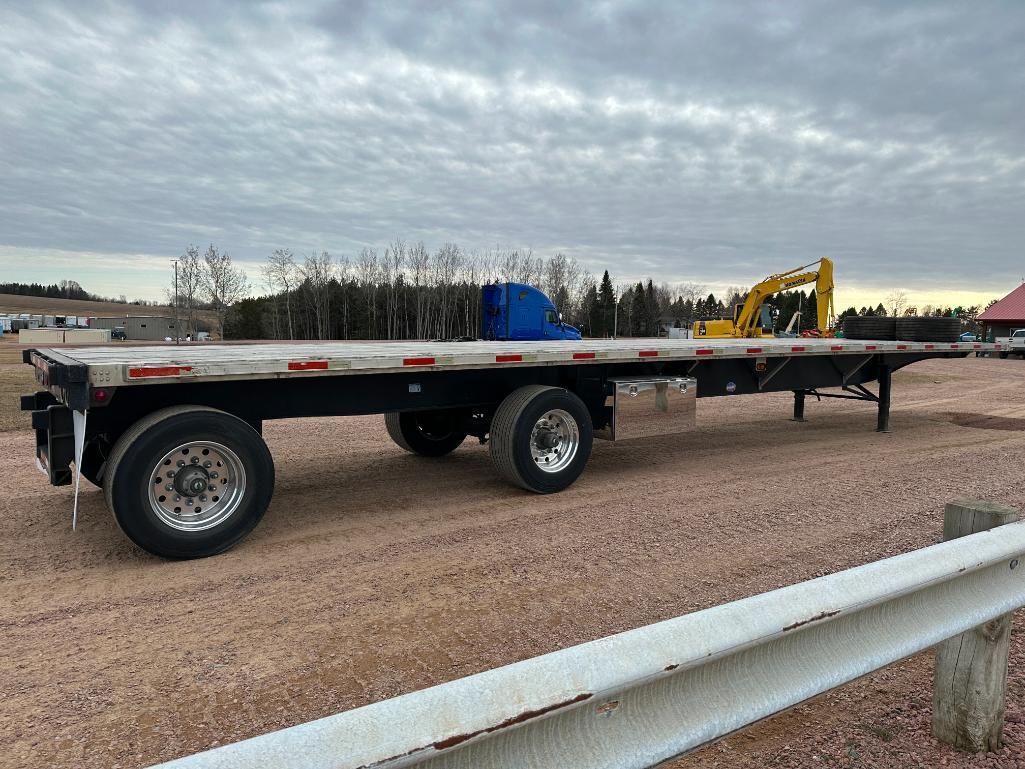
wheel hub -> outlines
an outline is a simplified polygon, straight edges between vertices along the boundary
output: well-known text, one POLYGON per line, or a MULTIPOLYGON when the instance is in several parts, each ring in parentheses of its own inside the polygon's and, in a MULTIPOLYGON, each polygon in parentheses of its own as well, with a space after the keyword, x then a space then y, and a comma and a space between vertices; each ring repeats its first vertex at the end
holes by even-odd
POLYGON ((207 489, 210 481, 209 475, 205 469, 201 467, 188 467, 175 475, 173 484, 177 492, 181 495, 192 497, 198 496, 207 489))
POLYGON ((203 441, 195 441, 175 448, 163 456, 151 472, 149 484, 149 498, 151 510, 163 524, 180 531, 201 531, 218 525, 234 514, 242 502, 246 488, 246 474, 241 460, 231 448, 218 443, 203 441))
POLYGON ((579 426, 571 414, 561 409, 555 409, 544 414, 539 418, 532 429, 530 443, 531 455, 538 468, 546 472, 555 473, 563 470, 572 463, 577 454, 580 444, 579 426))

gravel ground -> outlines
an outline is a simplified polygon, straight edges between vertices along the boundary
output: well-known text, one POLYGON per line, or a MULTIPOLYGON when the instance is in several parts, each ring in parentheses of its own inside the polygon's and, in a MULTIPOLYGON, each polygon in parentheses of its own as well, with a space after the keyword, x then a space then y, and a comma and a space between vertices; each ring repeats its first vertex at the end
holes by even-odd
MULTIPOLYGON (((940 535, 943 503, 963 493, 1025 507, 1022 460, 1025 443, 1025 366, 1018 360, 969 359, 918 363, 895 379, 892 434, 875 434, 873 407, 846 401, 809 402, 807 424, 788 422, 790 399, 784 395, 700 401, 698 431, 630 446, 599 444, 581 481, 562 494, 538 498, 497 481, 485 449, 473 443, 436 462, 407 455, 390 444, 378 418, 278 421, 265 430, 278 467, 278 493, 262 525, 238 549, 206 561, 171 563, 148 557, 121 537, 95 488, 84 491, 78 532, 70 531, 71 492, 49 487, 31 465, 32 435, 24 430, 0 433, 0 671, 0 766, 138 767, 336 712, 514 661, 933 543, 940 535)), ((1013 635, 1005 748, 998 754, 964 758, 929 738, 932 655, 922 654, 682 759, 678 767, 935 767, 1025 767, 1025 633, 1013 635)))

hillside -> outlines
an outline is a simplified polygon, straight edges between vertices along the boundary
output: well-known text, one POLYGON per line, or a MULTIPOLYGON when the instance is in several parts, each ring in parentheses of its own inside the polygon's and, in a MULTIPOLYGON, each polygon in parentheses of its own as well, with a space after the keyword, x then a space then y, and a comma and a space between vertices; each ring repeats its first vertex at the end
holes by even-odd
POLYGON ((23 313, 63 315, 112 316, 122 315, 173 315, 173 309, 166 306, 143 306, 110 302, 101 302, 25 296, 10 294, 0 294, 0 313, 23 313))

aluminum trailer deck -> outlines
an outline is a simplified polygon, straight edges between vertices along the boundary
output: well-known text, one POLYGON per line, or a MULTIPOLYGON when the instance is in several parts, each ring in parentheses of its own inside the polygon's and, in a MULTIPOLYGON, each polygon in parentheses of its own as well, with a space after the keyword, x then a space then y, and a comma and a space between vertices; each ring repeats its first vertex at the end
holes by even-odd
POLYGON ((919 360, 997 350, 996 345, 973 342, 930 342, 787 338, 783 339, 640 339, 555 342, 424 342, 122 346, 25 350, 24 361, 34 366, 41 391, 22 398, 22 408, 32 412, 39 464, 54 485, 69 484, 80 475, 105 489, 107 500, 124 532, 148 551, 170 557, 196 557, 220 552, 242 539, 259 521, 273 494, 273 462, 260 434, 265 419, 383 413, 389 433, 401 448, 426 456, 446 455, 471 435, 488 444, 498 472, 514 484, 543 494, 567 488, 585 468, 593 438, 625 439, 676 432, 694 422, 694 398, 786 391, 794 392, 793 418, 803 420, 807 395, 877 402, 877 430, 888 430, 891 372, 919 360), (879 382, 875 394, 865 385, 879 382))

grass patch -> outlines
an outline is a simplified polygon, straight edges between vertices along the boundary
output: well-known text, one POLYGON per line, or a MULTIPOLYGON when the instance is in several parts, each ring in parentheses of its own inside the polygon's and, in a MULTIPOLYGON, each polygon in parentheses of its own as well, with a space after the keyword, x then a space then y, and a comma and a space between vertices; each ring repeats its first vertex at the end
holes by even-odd
POLYGON ((20 411, 20 396, 32 393, 37 389, 32 369, 24 365, 0 365, 0 432, 30 429, 29 414, 20 411))

